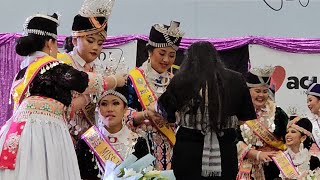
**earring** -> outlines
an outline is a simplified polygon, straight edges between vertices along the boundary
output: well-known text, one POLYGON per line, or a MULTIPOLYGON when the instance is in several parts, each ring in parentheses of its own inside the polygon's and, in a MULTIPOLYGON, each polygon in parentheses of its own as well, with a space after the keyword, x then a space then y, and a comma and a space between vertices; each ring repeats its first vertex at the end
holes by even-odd
POLYGON ((304 148, 304 145, 302 140, 299 147, 299 151, 301 152, 304 148))
POLYGON ((122 120, 122 125, 125 126, 126 124, 126 120, 124 116, 122 120))
POLYGON ((148 64, 149 63, 151 62, 150 55, 149 53, 147 60, 148 64))
POLYGON ((50 57, 52 53, 52 49, 50 47, 49 51, 49 55, 50 57))

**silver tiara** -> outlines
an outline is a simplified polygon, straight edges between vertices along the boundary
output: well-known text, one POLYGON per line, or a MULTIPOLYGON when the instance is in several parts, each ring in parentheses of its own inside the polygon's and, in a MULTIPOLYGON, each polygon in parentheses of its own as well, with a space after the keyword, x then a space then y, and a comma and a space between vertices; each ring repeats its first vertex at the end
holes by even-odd
MULTIPOLYGON (((119 50, 121 50, 121 57, 119 57, 119 59, 114 57, 112 52, 107 53, 103 53, 105 56, 109 55, 108 59, 107 57, 104 59, 106 60, 101 59, 95 62, 96 72, 101 75, 106 76, 114 75, 118 73, 123 73, 128 74, 129 70, 129 68, 127 65, 123 56, 123 52, 120 48, 119 50)), ((112 49, 118 49, 116 48, 109 48, 112 49)))
POLYGON ((79 12, 80 15, 84 17, 105 17, 107 20, 110 15, 115 1, 116 0, 85 0, 79 12))
POLYGON ((128 102, 126 97, 120 93, 112 89, 110 90, 108 90, 102 93, 102 94, 99 98, 98 102, 100 102, 102 98, 103 98, 108 95, 113 95, 118 97, 123 101, 124 101, 125 104, 129 103, 128 102))
POLYGON ((163 34, 164 34, 175 37, 179 38, 183 36, 184 35, 184 31, 183 33, 179 28, 180 23, 175 21, 171 21, 171 23, 169 27, 167 28, 162 24, 156 24, 153 26, 155 29, 163 34))
POLYGON ((255 75, 257 76, 266 77, 270 77, 274 71, 275 69, 276 68, 270 65, 267 66, 265 66, 260 68, 256 67, 251 69, 250 72, 255 75))

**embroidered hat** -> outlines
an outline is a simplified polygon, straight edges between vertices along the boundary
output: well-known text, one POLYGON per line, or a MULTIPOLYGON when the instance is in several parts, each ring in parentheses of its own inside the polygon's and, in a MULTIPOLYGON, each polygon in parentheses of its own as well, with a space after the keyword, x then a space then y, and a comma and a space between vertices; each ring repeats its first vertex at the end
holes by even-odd
POLYGON ((274 71, 274 67, 270 66, 266 66, 262 68, 254 68, 249 71, 246 76, 246 80, 247 84, 248 87, 252 87, 269 86, 270 84, 271 76, 274 71))
POLYGON ((74 19, 72 27, 72 35, 73 37, 77 37, 84 36, 92 34, 99 33, 105 38, 107 37, 108 19, 111 13, 114 3, 115 0, 85 0, 79 12, 79 14, 74 17, 74 19))
POLYGON ((103 98, 108 95, 113 95, 118 97, 126 104, 128 104, 128 98, 127 100, 128 94, 128 88, 126 85, 122 87, 116 87, 115 89, 111 89, 106 91, 102 93, 100 97, 98 99, 98 105, 102 99, 103 98))
POLYGON ((320 97, 320 84, 316 83, 312 83, 314 84, 311 84, 307 90, 307 95, 311 95, 315 96, 320 97))
POLYGON ((23 34, 24 36, 28 36, 30 34, 34 34, 42 36, 47 36, 57 39, 57 28, 59 25, 58 15, 55 12, 53 15, 49 16, 50 15, 36 14, 27 18, 23 26, 23 34))
POLYGON ((182 37, 185 34, 179 29, 180 23, 181 22, 171 21, 170 26, 169 26, 162 24, 154 24, 151 28, 147 45, 149 45, 157 48, 172 47, 177 51, 179 48, 179 47, 182 37))

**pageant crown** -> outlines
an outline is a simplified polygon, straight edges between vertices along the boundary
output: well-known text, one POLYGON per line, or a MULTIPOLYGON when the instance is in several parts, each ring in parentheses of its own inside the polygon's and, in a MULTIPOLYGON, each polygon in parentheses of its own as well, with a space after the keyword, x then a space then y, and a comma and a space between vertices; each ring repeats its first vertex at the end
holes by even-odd
POLYGON ((110 15, 115 1, 116 0, 85 0, 79 12, 80 15, 84 17, 105 17, 107 20, 110 15))
POLYGON ((255 75, 257 76, 266 77, 270 77, 274 71, 276 69, 273 66, 269 65, 268 66, 260 67, 256 67, 251 69, 250 72, 255 75))
POLYGON ((171 21, 170 25, 167 29, 163 24, 155 24, 154 27, 155 29, 163 34, 165 34, 175 37, 182 37, 184 34, 184 32, 183 32, 179 29, 180 23, 175 21, 171 21))
POLYGON ((297 108, 293 106, 289 106, 287 110, 287 111, 290 117, 291 116, 298 116, 298 109, 297 108))
POLYGON ((109 52, 109 57, 105 63, 103 60, 96 61, 96 69, 98 73, 104 75, 104 76, 109 75, 114 75, 117 73, 123 73, 127 74, 129 70, 124 59, 124 57, 121 57, 118 59, 114 57, 113 56, 112 52, 109 52))

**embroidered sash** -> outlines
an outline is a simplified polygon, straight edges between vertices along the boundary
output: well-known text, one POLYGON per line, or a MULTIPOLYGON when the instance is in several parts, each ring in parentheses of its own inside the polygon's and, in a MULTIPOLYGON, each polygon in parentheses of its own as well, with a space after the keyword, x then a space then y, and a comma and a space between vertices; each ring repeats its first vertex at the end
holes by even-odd
MULTIPOLYGON (((25 121, 21 122, 18 122, 12 121, 10 125, 9 131, 7 132, 5 141, 1 152, 0 163, 0 169, 11 169, 11 170, 15 169, 15 166, 18 149, 22 131, 26 122, 25 121)), ((11 121, 11 120, 12 119, 8 120, 11 121)))
POLYGON ((256 120, 250 120, 245 122, 256 135, 266 143, 271 146, 276 148, 280 150, 285 150, 286 148, 285 144, 281 141, 276 138, 268 129, 259 122, 256 120))
POLYGON ((252 145, 247 145, 241 141, 240 140, 237 144, 237 152, 238 156, 239 168, 238 166, 239 169, 236 180, 251 180, 251 172, 253 165, 253 163, 252 162, 248 162, 248 159, 245 159, 245 157, 247 154, 251 149, 252 145))
POLYGON ((282 174, 287 178, 292 179, 296 179, 299 175, 299 174, 294 165, 292 164, 291 159, 288 158, 282 151, 278 151, 277 155, 273 157, 272 158, 275 163, 278 167, 282 174))
POLYGON ((93 126, 87 130, 81 137, 95 154, 95 155, 99 161, 101 166, 103 167, 103 172, 104 170, 104 166, 107 160, 111 161, 116 164, 119 165, 123 160, 119 153, 117 152, 109 142, 101 133, 96 126, 93 126))
POLYGON ((14 108, 16 109, 25 97, 25 94, 27 90, 29 85, 37 74, 41 69, 43 67, 49 63, 57 61, 57 60, 50 56, 43 56, 29 65, 22 80, 13 87, 13 95, 12 95, 14 102, 15 106, 14 108))
MULTIPOLYGON (((129 73, 129 76, 131 80, 134 87, 143 109, 146 109, 149 105, 157 100, 157 98, 150 87, 146 81, 143 73, 140 69, 136 68, 129 73)), ((152 121, 155 126, 157 130, 158 130, 167 138, 171 145, 174 145, 176 140, 175 134, 173 129, 172 128, 169 123, 165 122, 165 120, 160 120, 156 121, 152 121)))

